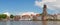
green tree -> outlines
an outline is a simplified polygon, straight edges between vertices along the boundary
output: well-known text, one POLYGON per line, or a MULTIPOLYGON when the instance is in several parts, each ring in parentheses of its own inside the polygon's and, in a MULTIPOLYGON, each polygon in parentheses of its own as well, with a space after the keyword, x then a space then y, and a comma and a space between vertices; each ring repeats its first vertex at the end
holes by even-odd
POLYGON ((4 19, 8 16, 5 14, 0 14, 0 20, 1 18, 4 19))
POLYGON ((42 14, 39 15, 42 16, 42 14))
POLYGON ((15 15, 10 15, 10 18, 13 18, 14 16, 15 15))

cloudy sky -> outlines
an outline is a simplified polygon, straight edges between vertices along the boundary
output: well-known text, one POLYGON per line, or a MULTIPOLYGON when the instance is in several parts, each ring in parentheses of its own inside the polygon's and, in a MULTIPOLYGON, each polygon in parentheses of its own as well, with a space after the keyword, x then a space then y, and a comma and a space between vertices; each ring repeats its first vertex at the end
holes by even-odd
POLYGON ((42 8, 45 3, 47 6, 47 10, 50 14, 50 12, 52 13, 60 13, 60 0, 36 0, 35 3, 35 5, 41 8, 41 6, 42 8), (49 11, 49 10, 50 10, 51 11, 49 11), (53 11, 54 12, 52 12, 52 11, 53 11))
POLYGON ((42 10, 44 4, 48 5, 47 6, 47 10, 49 14, 59 13, 60 9, 60 0, 0 0, 0 13, 8 12, 12 14, 16 14, 24 12, 31 12, 42 13, 42 12, 43 8, 42 10))

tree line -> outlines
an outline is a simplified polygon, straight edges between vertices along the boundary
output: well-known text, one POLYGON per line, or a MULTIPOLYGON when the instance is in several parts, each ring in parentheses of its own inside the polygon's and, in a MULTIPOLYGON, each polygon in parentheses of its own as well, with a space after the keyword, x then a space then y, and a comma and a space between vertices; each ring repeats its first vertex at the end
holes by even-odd
MULTIPOLYGON (((2 19, 6 19, 8 16, 5 14, 0 14, 0 21, 2 19)), ((11 14, 10 17, 11 18, 13 18, 15 16, 11 14)))

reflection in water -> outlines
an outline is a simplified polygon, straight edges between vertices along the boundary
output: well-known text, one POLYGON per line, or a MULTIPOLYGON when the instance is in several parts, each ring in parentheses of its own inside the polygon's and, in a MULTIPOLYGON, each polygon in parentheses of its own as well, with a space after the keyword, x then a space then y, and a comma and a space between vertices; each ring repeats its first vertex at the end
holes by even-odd
POLYGON ((60 25, 60 21, 0 21, 0 25, 60 25))
POLYGON ((48 21, 47 24, 50 25, 58 25, 57 22, 58 21, 48 21))
POLYGON ((56 25, 57 25, 57 21, 54 21, 53 24, 56 25))
POLYGON ((47 21, 42 21, 42 25, 47 25, 47 21))
POLYGON ((0 21, 0 25, 6 25, 6 22, 4 21, 0 21))
POLYGON ((10 21, 6 21, 6 25, 10 25, 10 21))

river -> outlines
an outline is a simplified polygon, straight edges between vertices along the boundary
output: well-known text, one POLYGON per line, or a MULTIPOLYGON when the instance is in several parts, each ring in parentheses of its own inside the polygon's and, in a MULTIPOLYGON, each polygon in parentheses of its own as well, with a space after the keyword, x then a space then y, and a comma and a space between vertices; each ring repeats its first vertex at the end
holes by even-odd
POLYGON ((0 25, 60 25, 60 21, 0 21, 0 25))

